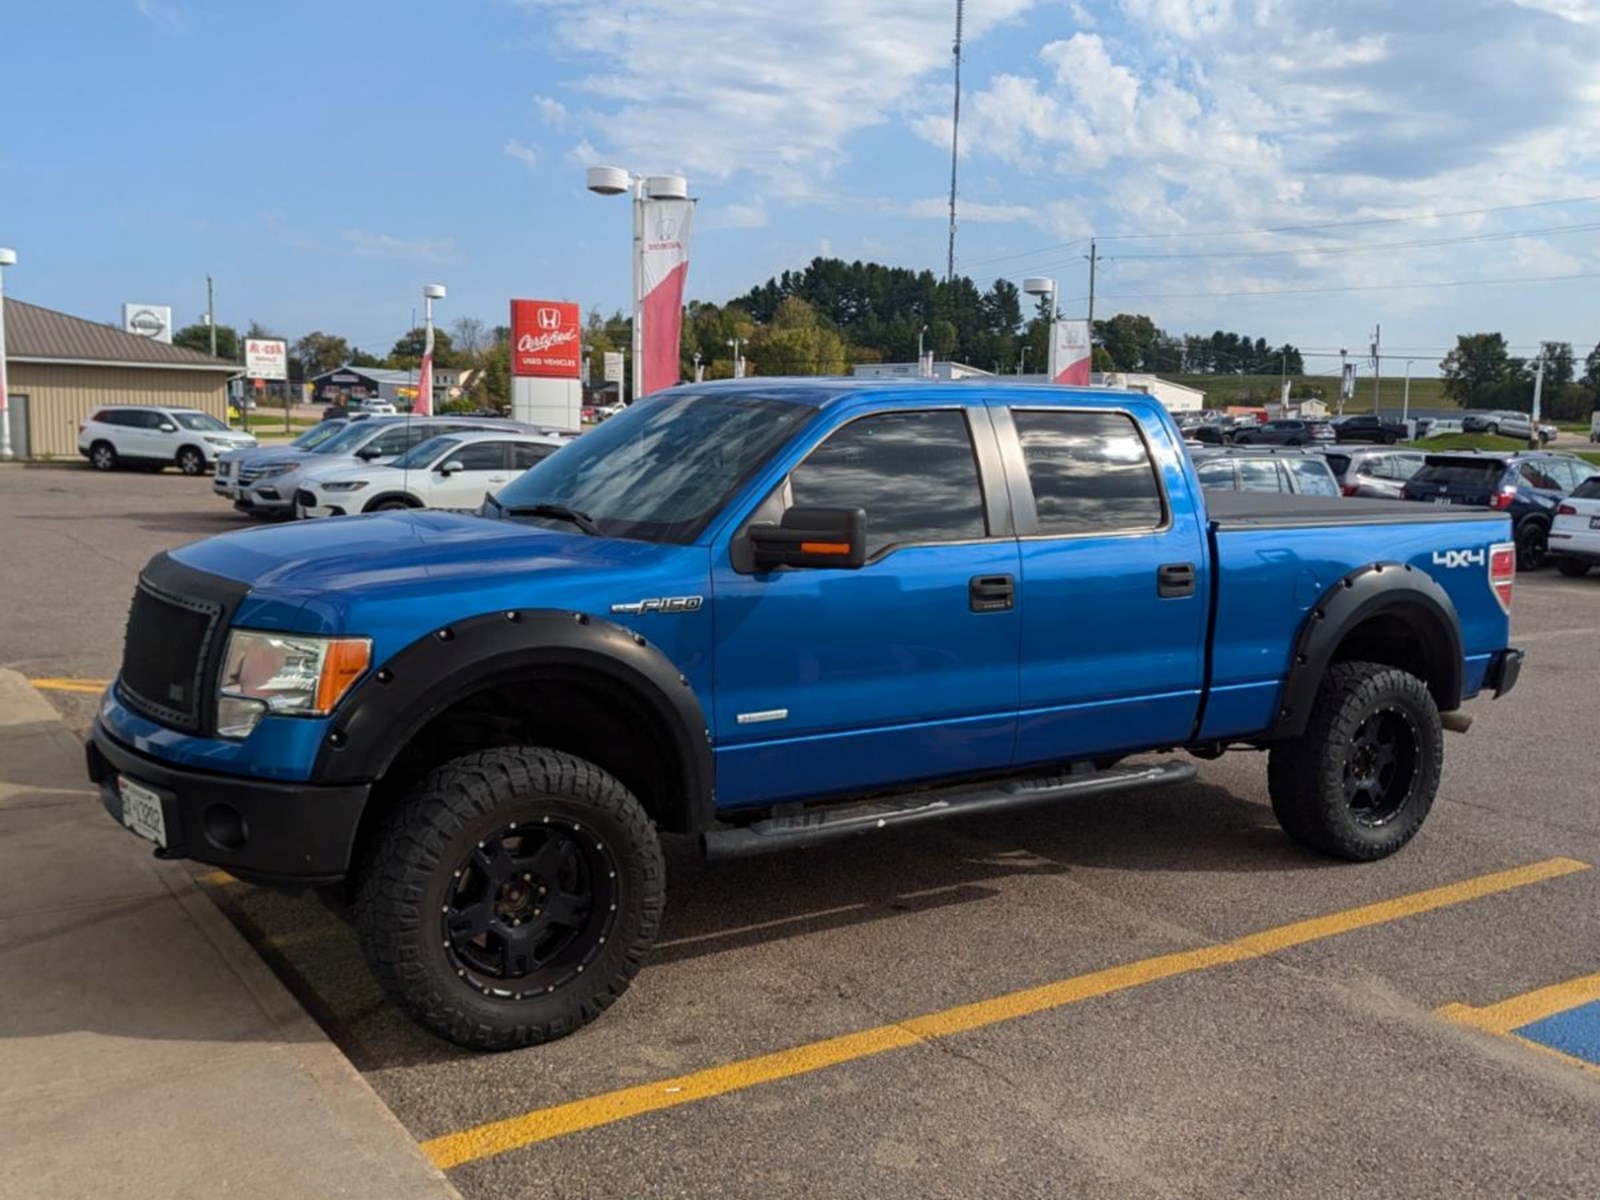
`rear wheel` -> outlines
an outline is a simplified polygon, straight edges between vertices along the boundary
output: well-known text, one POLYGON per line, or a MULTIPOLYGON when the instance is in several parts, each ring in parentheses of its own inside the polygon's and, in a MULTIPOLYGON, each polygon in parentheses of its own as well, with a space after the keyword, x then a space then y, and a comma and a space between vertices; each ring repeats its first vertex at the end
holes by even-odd
POLYGON ((118 456, 114 448, 109 442, 97 441, 90 447, 89 461, 94 469, 102 471, 110 471, 116 468, 118 461, 118 456))
POLYGON ((205 459, 201 452, 195 447, 187 446, 180 449, 176 456, 176 464, 181 473, 187 476, 197 476, 204 472, 206 464, 205 459))
POLYGON ((1372 663, 1339 663, 1330 669, 1316 697, 1307 727, 1299 737, 1272 747, 1269 759, 1269 790, 1276 817, 1292 839, 1324 854, 1353 861, 1371 861, 1396 852, 1417 833, 1432 806, 1442 766, 1443 734, 1437 709, 1424 681, 1399 669, 1372 663))
POLYGON ((402 510, 409 510, 413 506, 402 500, 392 499, 373 505, 368 511, 378 512, 402 510))
POLYGON ((1560 574, 1566 577, 1573 578, 1582 577, 1587 574, 1590 568, 1590 564, 1581 560, 1565 557, 1555 558, 1555 565, 1560 574))
POLYGON ((664 902, 664 865, 653 825, 635 798, 606 771, 570 755, 534 746, 488 750, 457 759, 429 773, 384 822, 358 880, 353 918, 368 962, 384 989, 415 1020, 442 1038, 471 1049, 498 1050, 546 1042, 573 1032, 600 1014, 624 992, 656 938, 664 902))
POLYGON ((1497 423, 1487 423, 1484 428, 1485 433, 1492 435, 1499 435, 1499 427, 1497 423))
POLYGON ((1517 557, 1517 568, 1521 571, 1535 571, 1544 564, 1547 546, 1547 529, 1539 521, 1529 520, 1518 528, 1515 541, 1517 557))

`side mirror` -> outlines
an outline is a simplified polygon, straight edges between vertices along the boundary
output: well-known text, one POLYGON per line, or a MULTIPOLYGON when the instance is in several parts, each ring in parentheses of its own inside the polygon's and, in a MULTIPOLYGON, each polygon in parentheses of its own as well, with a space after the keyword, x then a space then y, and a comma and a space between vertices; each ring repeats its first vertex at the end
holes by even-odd
POLYGON ((447 476, 464 470, 464 466, 461 461, 453 459, 436 468, 441 475, 447 476))
POLYGON ((163 422, 158 427, 159 431, 167 433, 176 432, 176 426, 167 422, 163 422))
POLYGON ((783 567, 856 569, 864 566, 866 555, 866 513, 861 509, 794 507, 784 513, 780 524, 763 523, 752 525, 747 529, 755 570, 762 571, 783 567))
POLYGON ((362 460, 369 461, 382 457, 382 451, 376 447, 369 445, 356 452, 356 456, 362 460))

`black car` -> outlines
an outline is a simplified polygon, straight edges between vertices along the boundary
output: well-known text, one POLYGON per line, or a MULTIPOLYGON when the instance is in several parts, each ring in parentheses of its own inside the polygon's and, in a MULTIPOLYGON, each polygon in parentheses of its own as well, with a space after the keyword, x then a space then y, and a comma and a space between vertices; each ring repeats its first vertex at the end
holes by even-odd
POLYGON ((1297 448, 1262 447, 1258 448, 1233 447, 1227 448, 1191 447, 1190 452, 1202 489, 1209 491, 1237 491, 1314 495, 1338 498, 1341 492, 1329 463, 1322 454, 1297 448))
POLYGON ((1401 422, 1385 422, 1375 414, 1355 414, 1336 422, 1333 427, 1336 440, 1341 443, 1361 443, 1391 445, 1410 436, 1407 427, 1401 422))
POLYGON ((1241 446, 1250 445, 1268 445, 1301 446, 1335 441, 1335 436, 1332 426, 1326 421, 1294 419, 1284 419, 1236 429, 1233 434, 1233 444, 1241 446))
POLYGON ((1552 520, 1561 499, 1594 473, 1593 465, 1570 455, 1534 451, 1504 454, 1473 451, 1428 454, 1421 469, 1405 483, 1402 494, 1406 500, 1475 507, 1485 507, 1508 513, 1512 519, 1519 570, 1535 570, 1543 564, 1552 520))

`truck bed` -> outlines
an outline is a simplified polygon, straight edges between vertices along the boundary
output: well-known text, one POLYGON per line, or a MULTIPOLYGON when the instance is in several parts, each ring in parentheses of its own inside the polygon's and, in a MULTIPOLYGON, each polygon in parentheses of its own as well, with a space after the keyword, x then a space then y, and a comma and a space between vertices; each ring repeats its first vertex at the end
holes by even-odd
POLYGON ((1293 495, 1287 493, 1207 492, 1204 500, 1214 528, 1219 532, 1281 528, 1313 528, 1335 526, 1361 526, 1488 521, 1506 522, 1505 514, 1475 507, 1431 505, 1419 502, 1293 495))

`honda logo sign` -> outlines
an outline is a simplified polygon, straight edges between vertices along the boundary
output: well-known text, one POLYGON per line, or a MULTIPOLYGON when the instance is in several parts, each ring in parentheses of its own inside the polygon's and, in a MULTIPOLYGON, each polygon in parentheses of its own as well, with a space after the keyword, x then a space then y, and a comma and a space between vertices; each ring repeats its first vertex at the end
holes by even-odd
POLYGON ((537 319, 538 327, 542 330, 555 330, 560 328, 562 324, 562 318, 561 309, 554 307, 545 307, 537 309, 537 319))

